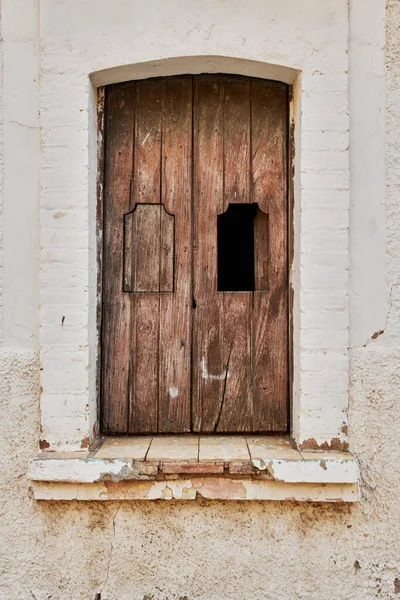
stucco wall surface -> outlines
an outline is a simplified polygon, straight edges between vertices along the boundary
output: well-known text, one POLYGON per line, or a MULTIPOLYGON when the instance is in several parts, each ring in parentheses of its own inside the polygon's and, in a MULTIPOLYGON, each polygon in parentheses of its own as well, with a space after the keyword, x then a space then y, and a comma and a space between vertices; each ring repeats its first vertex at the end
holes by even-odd
MULTIPOLYGON (((36 3, 22 0, 2 0, 2 18, 8 20, 7 32, 3 27, 1 64, 6 64, 2 79, 9 78, 1 103, 1 171, 3 195, 2 226, 2 346, 0 350, 0 512, 0 600, 253 600, 324 600, 331 597, 339 600, 400 599, 400 481, 398 433, 400 429, 399 393, 400 389, 400 204, 398 200, 400 179, 400 2, 389 0, 387 8, 386 47, 360 42, 366 53, 366 72, 376 73, 375 56, 381 54, 386 66, 386 100, 381 99, 381 110, 386 112, 386 232, 384 261, 376 264, 386 272, 387 286, 383 295, 386 309, 379 335, 375 313, 370 322, 364 305, 364 329, 371 328, 366 340, 350 347, 349 446, 360 462, 362 481, 362 502, 352 505, 334 505, 261 502, 124 502, 118 503, 36 502, 32 499, 26 475, 28 457, 37 453, 40 434, 39 399, 41 390, 38 327, 38 237, 34 225, 38 220, 38 174, 41 157, 35 86, 39 84, 39 24, 36 3), (18 45, 9 33, 12 22, 19 33, 18 45), (18 110, 32 115, 26 122, 18 119, 18 110), (17 91, 30 89, 32 93, 19 96, 17 91), (31 20, 20 19, 31 10, 31 20), (32 223, 25 231, 23 223, 32 223)), ((308 0, 303 6, 312 13, 299 16, 299 31, 315 10, 322 10, 326 2, 308 0)), ((97 15, 84 12, 89 3, 82 3, 82 20, 74 24, 78 28, 97 15)), ((284 47, 285 28, 274 31, 276 47, 284 47)), ((195 21, 193 29, 201 45, 213 31, 196 31, 195 21)), ((71 46, 71 63, 58 64, 61 71, 72 68, 77 49, 71 46)), ((364 0, 352 3, 366 17, 371 16, 364 0)), ((382 135, 382 112, 371 134, 382 135)), ((119 43, 117 23, 113 44, 119 43)), ((51 29, 51 19, 40 25, 51 29)), ((382 285, 371 277, 370 286, 382 285)), ((78 215, 84 228, 86 215, 78 215)), ((181 3, 182 15, 189 3, 181 3)), ((279 4, 298 5, 285 0, 279 4)), ((383 293, 380 286, 373 297, 383 293)))

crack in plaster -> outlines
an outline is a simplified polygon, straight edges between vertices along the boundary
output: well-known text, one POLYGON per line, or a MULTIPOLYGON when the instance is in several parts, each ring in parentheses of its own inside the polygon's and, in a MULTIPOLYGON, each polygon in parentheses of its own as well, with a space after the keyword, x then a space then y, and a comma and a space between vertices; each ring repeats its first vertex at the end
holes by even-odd
POLYGON ((122 504, 123 501, 120 501, 116 511, 115 512, 113 516, 112 521, 113 534, 110 546, 108 562, 107 563, 106 574, 105 579, 103 585, 99 594, 100 598, 101 598, 108 582, 110 568, 116 535, 115 525, 115 521, 122 504))
MULTIPOLYGON (((400 285, 400 283, 395 283, 390 286, 390 290, 388 296, 388 306, 386 314, 385 323, 384 328, 373 333, 367 341, 362 347, 366 347, 370 344, 371 340, 376 340, 380 336, 384 334, 387 330, 392 311, 393 303, 393 292, 394 288, 400 285)), ((350 346, 349 348, 350 350, 359 347, 357 346, 350 346)))

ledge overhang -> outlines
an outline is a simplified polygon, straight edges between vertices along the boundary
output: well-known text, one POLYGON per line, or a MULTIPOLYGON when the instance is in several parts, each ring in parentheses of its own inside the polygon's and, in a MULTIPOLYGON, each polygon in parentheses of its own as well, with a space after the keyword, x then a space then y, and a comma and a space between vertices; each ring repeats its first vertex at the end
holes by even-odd
MULTIPOLYGON (((207 452, 202 449, 200 436, 197 450, 194 437, 186 436, 181 443, 179 438, 166 442, 166 438, 152 438, 144 454, 135 459, 128 456, 138 456, 134 441, 106 441, 102 450, 89 453, 57 454, 49 451, 30 458, 28 472, 33 497, 38 500, 121 500, 182 499, 193 500, 199 498, 229 500, 281 500, 331 502, 353 502, 359 500, 359 471, 357 459, 349 453, 305 451, 300 452, 292 447, 287 440, 268 442, 268 438, 251 438, 241 447, 242 438, 223 437, 213 438, 207 452), (155 451, 149 452, 154 439, 163 439, 165 459, 155 451), (189 451, 185 457, 185 443, 189 451)), ((143 446, 143 438, 139 443, 143 446)))

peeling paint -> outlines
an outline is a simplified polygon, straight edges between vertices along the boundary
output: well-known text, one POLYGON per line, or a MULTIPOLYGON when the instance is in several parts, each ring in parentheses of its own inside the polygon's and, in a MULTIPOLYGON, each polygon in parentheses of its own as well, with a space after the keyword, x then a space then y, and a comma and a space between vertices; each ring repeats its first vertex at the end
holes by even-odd
POLYGON ((311 438, 301 442, 299 445, 299 450, 325 450, 348 451, 349 447, 348 442, 339 438, 334 438, 329 441, 325 441, 319 444, 315 438, 311 438))
MULTIPOLYGON (((104 481, 111 481, 115 483, 125 480, 140 481, 146 479, 161 479, 165 476, 171 486, 175 485, 174 480, 179 481, 180 475, 200 475, 222 473, 228 475, 224 478, 229 480, 228 473, 234 472, 238 475, 252 477, 252 469, 247 470, 243 467, 253 467, 262 473, 266 471, 272 479, 286 483, 327 483, 358 484, 359 477, 357 461, 350 455, 344 458, 326 457, 321 459, 312 455, 304 460, 290 458, 275 458, 253 459, 252 461, 230 462, 223 463, 171 461, 161 465, 148 462, 121 458, 104 458, 88 457, 62 458, 49 454, 45 456, 33 457, 29 462, 28 476, 32 480, 65 483, 94 483, 104 481)), ((219 481, 224 481, 220 476, 219 481)))
POLYGON ((171 387, 169 390, 169 394, 171 398, 175 398, 178 397, 179 392, 178 388, 174 387, 171 387))
POLYGON ((33 493, 35 500, 77 500, 82 501, 103 500, 117 500, 121 501, 140 500, 152 501, 157 500, 211 500, 282 501, 288 498, 297 502, 332 502, 337 503, 358 502, 358 490, 356 485, 328 484, 323 486, 314 484, 292 484, 288 485, 282 482, 267 480, 234 479, 213 477, 198 478, 167 481, 155 481, 139 482, 125 481, 115 482, 107 481, 90 484, 79 484, 73 485, 65 483, 53 484, 49 482, 34 482, 32 486, 33 493))
POLYGON ((209 374, 205 360, 204 356, 201 360, 201 375, 203 379, 208 380, 212 380, 223 381, 230 377, 229 370, 228 368, 225 370, 220 374, 214 375, 216 374, 209 374))
POLYGON ((262 459, 252 459, 252 463, 255 468, 260 471, 265 471, 268 467, 267 463, 262 459))

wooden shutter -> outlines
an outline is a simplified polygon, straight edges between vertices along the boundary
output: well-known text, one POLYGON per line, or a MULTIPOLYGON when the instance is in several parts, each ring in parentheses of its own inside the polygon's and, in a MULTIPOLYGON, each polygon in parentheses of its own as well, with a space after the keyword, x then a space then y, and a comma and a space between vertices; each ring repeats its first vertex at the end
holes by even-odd
POLYGON ((192 77, 179 77, 144 81, 108 87, 106 98, 106 119, 103 278, 102 352, 102 426, 105 433, 133 433, 178 432, 190 430, 190 391, 191 251, 192 77))
POLYGON ((287 427, 287 200, 286 186, 287 90, 283 84, 239 77, 204 75, 195 80, 194 171, 194 293, 196 308, 193 326, 193 413, 194 431, 212 432, 259 431, 285 431, 287 427), (253 292, 217 292, 216 254, 217 216, 236 203, 257 203, 260 210, 255 220, 256 285, 253 292))
POLYGON ((288 293, 287 240, 287 86, 280 83, 229 75, 203 75, 152 79, 107 87, 106 108, 102 347, 102 425, 104 433, 209 432, 286 432, 288 424, 288 293), (218 221, 233 205, 254 205, 254 284, 252 290, 218 291, 218 221))

